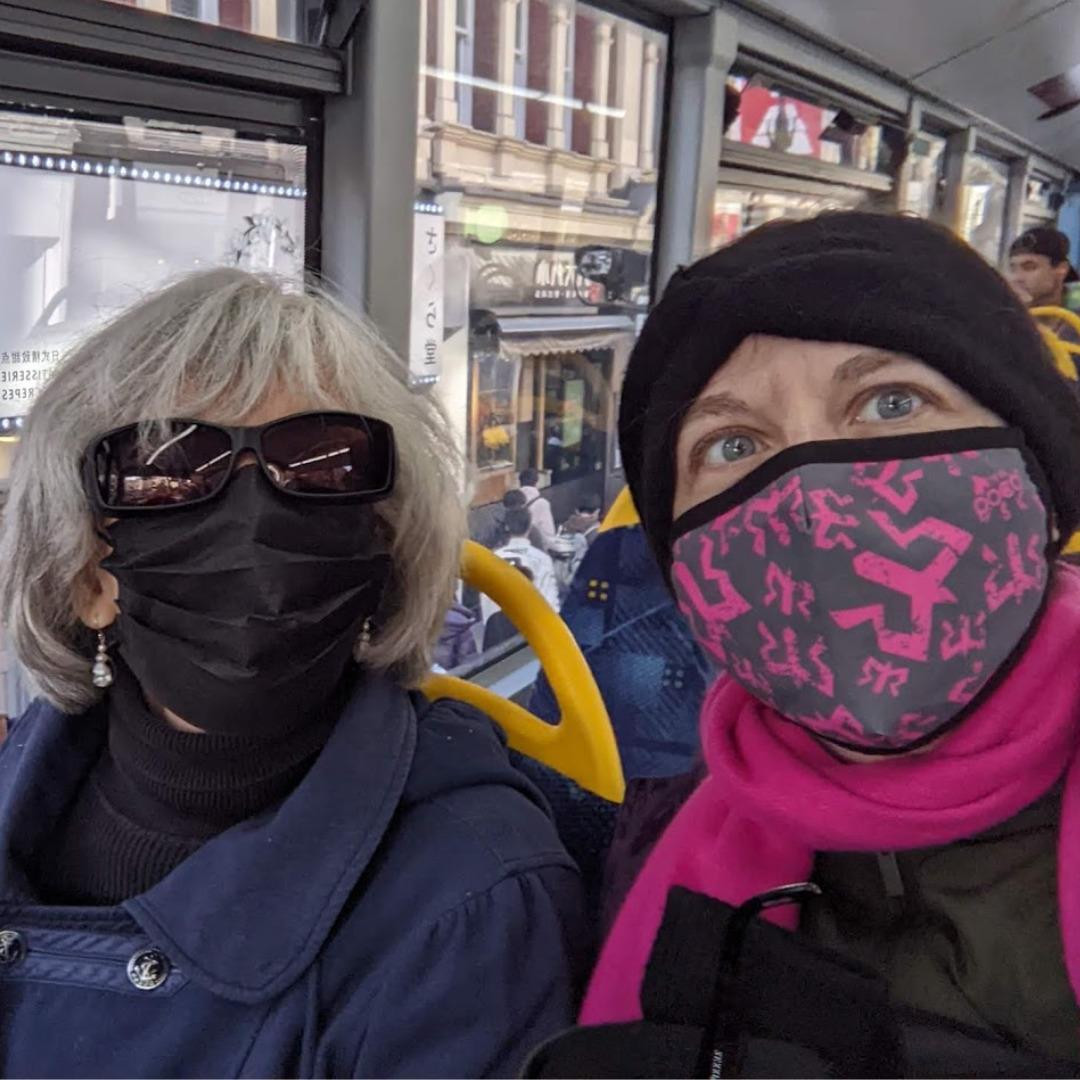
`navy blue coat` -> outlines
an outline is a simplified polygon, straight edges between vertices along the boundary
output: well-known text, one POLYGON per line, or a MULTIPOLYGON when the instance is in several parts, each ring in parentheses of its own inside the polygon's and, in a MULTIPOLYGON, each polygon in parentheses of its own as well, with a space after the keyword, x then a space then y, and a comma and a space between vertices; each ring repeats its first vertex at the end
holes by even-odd
POLYGON ((97 1077, 442 1076, 516 1075, 531 1048, 570 1023, 582 924, 580 881, 533 786, 510 766, 502 741, 485 717, 449 701, 429 705, 386 682, 372 680, 357 691, 307 776, 284 802, 210 840, 155 887, 117 907, 76 908, 41 905, 27 874, 36 846, 54 828, 103 746, 106 727, 102 709, 73 718, 37 702, 12 728, 0 752, 0 1075, 97 1077), (131 962, 154 948, 149 965, 131 962))

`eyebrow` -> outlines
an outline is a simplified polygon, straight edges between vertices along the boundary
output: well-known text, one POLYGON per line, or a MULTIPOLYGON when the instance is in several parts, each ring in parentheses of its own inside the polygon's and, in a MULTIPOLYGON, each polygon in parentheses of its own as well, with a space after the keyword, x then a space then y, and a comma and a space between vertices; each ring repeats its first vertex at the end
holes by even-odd
MULTIPOLYGON (((695 401, 687 411, 683 421, 684 425, 703 416, 722 418, 751 415, 754 410, 745 400, 725 391, 721 391, 695 401)), ((887 366, 902 362, 906 358, 881 352, 863 352, 851 357, 838 366, 832 376, 832 382, 838 384, 855 382, 887 366)))
POLYGON ((719 392, 695 401, 685 415, 684 423, 688 423, 702 416, 718 417, 722 418, 732 416, 746 416, 752 412, 750 405, 740 398, 727 392, 719 392))
POLYGON ((832 382, 836 384, 855 382, 885 367, 901 361, 902 357, 876 352, 864 352, 851 357, 837 367, 832 376, 832 382))

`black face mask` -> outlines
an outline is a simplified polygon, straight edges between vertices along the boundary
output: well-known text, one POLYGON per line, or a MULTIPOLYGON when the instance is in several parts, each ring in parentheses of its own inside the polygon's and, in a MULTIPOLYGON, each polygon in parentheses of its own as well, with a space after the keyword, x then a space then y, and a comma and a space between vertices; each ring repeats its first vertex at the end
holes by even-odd
POLYGON ((370 504, 313 504, 278 493, 257 467, 239 470, 220 499, 200 505, 119 519, 107 527, 104 536, 114 550, 100 564, 118 580, 120 613, 115 629, 119 652, 138 680, 146 696, 193 725, 213 733, 277 736, 302 724, 328 702, 346 675, 362 625, 375 613, 391 571, 390 559, 370 504))

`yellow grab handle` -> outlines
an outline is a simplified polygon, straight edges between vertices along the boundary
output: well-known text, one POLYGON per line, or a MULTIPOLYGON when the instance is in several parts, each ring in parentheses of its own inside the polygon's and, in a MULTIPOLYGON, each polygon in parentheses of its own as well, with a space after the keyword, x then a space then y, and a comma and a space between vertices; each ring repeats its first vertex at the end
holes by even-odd
POLYGON ((1066 343, 1042 323, 1036 323, 1050 351, 1059 372, 1066 378, 1073 381, 1078 381, 1077 366, 1066 343))
POLYGON ((468 703, 486 713, 502 727, 512 748, 547 765, 608 801, 621 802, 626 788, 614 733, 600 691, 575 639, 564 622, 522 573, 481 545, 469 540, 464 547, 461 573, 464 581, 491 597, 518 628, 537 655, 559 706, 560 722, 553 726, 488 689, 449 675, 431 675, 420 688, 429 699, 448 697, 468 703))
MULTIPOLYGON (((1037 319, 1051 319, 1065 323, 1080 337, 1080 315, 1069 309, 1057 306, 1045 306, 1031 309, 1032 316, 1037 319)), ((1070 356, 1080 355, 1080 345, 1064 341, 1056 333, 1055 335, 1070 356)))
POLYGON ((1030 309, 1030 314, 1037 319, 1052 319, 1062 321, 1069 325, 1080 336, 1080 315, 1066 308, 1058 306, 1042 306, 1037 308, 1030 309))

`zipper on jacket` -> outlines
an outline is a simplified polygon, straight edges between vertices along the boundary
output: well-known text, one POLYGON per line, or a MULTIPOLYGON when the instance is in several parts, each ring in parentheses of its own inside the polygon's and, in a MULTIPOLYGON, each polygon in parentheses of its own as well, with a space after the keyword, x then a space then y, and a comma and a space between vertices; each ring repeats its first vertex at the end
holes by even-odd
POLYGON ((905 906, 905 888, 901 869, 896 854, 892 852, 883 852, 876 855, 877 862, 889 908, 895 914, 899 914, 905 906))

